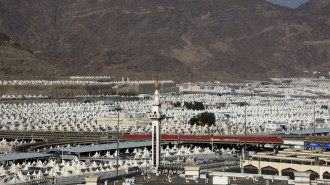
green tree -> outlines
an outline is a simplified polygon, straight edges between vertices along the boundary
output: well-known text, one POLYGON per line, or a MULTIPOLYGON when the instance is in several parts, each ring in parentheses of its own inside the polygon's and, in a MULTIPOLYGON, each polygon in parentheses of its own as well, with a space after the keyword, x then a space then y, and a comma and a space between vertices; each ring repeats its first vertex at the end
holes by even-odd
POLYGON ((191 118, 189 122, 191 125, 197 124, 195 125, 200 125, 200 120, 198 116, 195 116, 191 118))
POLYGON ((208 125, 209 126, 214 125, 215 123, 215 114, 210 112, 205 112, 198 114, 198 115, 191 118, 189 122, 189 123, 193 125, 195 124, 200 125, 201 121, 202 122, 208 125))
POLYGON ((327 110, 328 109, 328 105, 323 105, 322 104, 321 109, 326 109, 327 110))
POLYGON ((185 105, 187 109, 192 109, 193 105, 193 103, 189 102, 185 102, 185 105))
POLYGON ((180 102, 176 102, 172 104, 174 105, 172 106, 177 107, 181 107, 181 103, 180 102))
POLYGON ((195 102, 193 103, 189 102, 185 102, 185 105, 187 109, 200 110, 204 110, 205 109, 203 103, 201 102, 195 102))
POLYGON ((204 110, 205 109, 203 103, 201 102, 194 102, 194 104, 193 109, 196 110, 204 110))
POLYGON ((118 95, 123 96, 136 96, 136 93, 132 91, 127 91, 129 92, 119 92, 118 95))

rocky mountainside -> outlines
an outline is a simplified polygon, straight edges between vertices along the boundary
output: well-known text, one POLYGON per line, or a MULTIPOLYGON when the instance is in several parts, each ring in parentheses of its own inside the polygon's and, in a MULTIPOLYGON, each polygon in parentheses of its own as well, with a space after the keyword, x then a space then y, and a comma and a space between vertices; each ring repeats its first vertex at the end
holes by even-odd
POLYGON ((128 76, 132 79, 150 79, 158 72, 161 79, 171 79, 181 81, 199 81, 204 80, 237 81, 252 79, 259 80, 266 80, 270 77, 277 77, 311 75, 302 71, 317 70, 327 74, 330 69, 329 53, 330 49, 330 17, 329 12, 330 0, 312 0, 296 9, 287 8, 275 5, 263 0, 152 0, 77 0, 59 1, 47 0, 43 1, 35 0, 0 0, 0 32, 6 33, 27 48, 34 51, 38 58, 49 62, 68 75, 113 75, 117 77, 128 76))
POLYGON ((39 59, 30 51, 23 48, 13 40, 6 35, 0 32, 0 79, 2 80, 9 79, 13 80, 18 79, 57 79, 62 73, 55 67, 46 62, 39 59))

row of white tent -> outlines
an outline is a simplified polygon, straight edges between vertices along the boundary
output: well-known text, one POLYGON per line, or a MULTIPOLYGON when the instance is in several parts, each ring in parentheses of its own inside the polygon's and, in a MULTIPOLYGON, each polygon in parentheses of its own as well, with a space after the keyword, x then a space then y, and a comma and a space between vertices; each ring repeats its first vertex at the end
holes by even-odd
POLYGON ((252 94, 256 93, 265 94, 269 94, 287 96, 311 96, 326 95, 324 96, 330 95, 329 86, 330 88, 330 79, 321 80, 314 78, 310 79, 300 78, 286 78, 281 79, 272 79, 278 83, 274 84, 273 83, 265 84, 256 82, 245 84, 242 87, 241 84, 227 84, 227 86, 223 84, 210 84, 206 83, 200 84, 196 84, 197 86, 196 88, 195 84, 181 84, 178 89, 182 92, 198 92, 221 93, 230 93, 232 87, 238 87, 233 91, 236 93, 252 94), (280 83, 283 81, 288 81, 291 83, 280 83))
MULTIPOLYGON (((283 101, 283 98, 271 97, 262 97, 256 96, 252 97, 227 95, 227 96, 204 95, 190 94, 191 95, 171 96, 166 96, 162 97, 162 112, 169 118, 162 121, 162 132, 166 134, 213 134, 220 135, 232 133, 242 134, 244 130, 245 116, 246 115, 247 126, 248 132, 253 133, 261 132, 265 131, 266 124, 271 123, 285 123, 288 130, 298 130, 302 127, 309 128, 313 127, 315 109, 315 118, 322 121, 317 121, 316 128, 327 128, 330 119, 328 110, 322 109, 321 105, 329 105, 329 99, 320 99, 315 102, 310 99, 296 98, 283 101), (205 111, 212 112, 216 115, 216 124, 210 127, 206 127, 202 128, 196 125, 189 125, 190 118, 205 111), (206 105, 214 105, 200 111, 184 109, 173 109, 173 107, 169 102, 193 102, 195 101, 202 102, 206 105), (238 106, 231 102, 248 102, 247 106, 238 106), (215 107, 216 102, 224 102, 226 106, 220 107, 215 107), (228 120, 225 114, 229 114, 228 120)), ((47 131, 51 130, 64 131, 115 131, 117 126, 110 122, 97 122, 98 118, 114 117, 115 112, 104 111, 108 105, 97 103, 32 103, 30 104, 0 104, 0 126, 2 130, 34 130, 38 131, 42 130, 47 131)), ((147 115, 151 109, 152 100, 144 100, 142 101, 133 101, 115 102, 116 105, 124 109, 123 113, 128 113, 132 115, 147 115)), ((141 132, 146 133, 151 132, 151 126, 148 124, 136 126, 130 126, 123 123, 118 130, 133 133, 141 132)), ((139 121, 137 117, 136 122, 139 121)))
MULTIPOLYGON (((17 163, 10 166, 0 166, 0 183, 4 184, 23 183, 33 179, 40 179, 47 175, 48 176, 53 176, 56 178, 61 178, 80 175, 105 172, 116 171, 117 166, 116 162, 105 162, 97 164, 95 161, 90 164, 80 161, 76 157, 72 160, 67 162, 63 160, 60 164, 53 160, 43 162, 39 160, 37 161, 25 163, 24 161, 22 164, 17 163), (32 167, 36 167, 41 169, 48 168, 44 172, 40 170, 35 171, 30 169, 32 167), (23 174, 24 170, 29 172, 27 174, 23 174)), ((126 170, 132 166, 145 167, 151 164, 150 160, 142 160, 138 161, 134 160, 128 160, 124 161, 120 160, 118 164, 118 170, 126 170)))
MULTIPOLYGON (((93 80, 0 80, 0 85, 108 85, 125 84, 129 83, 130 84, 152 84, 156 82, 154 80, 136 81, 111 81, 105 82, 93 80)), ((173 81, 169 80, 163 80, 159 82, 162 83, 173 83, 173 81)))
POLYGON ((1 99, 4 100, 20 99, 44 99, 49 97, 47 96, 46 96, 39 94, 41 95, 3 95, 0 97, 0 101, 1 99))
MULTIPOLYGON (((183 146, 180 148, 176 148, 176 146, 172 147, 174 148, 169 148, 169 146, 168 145, 166 149, 161 149, 161 153, 162 157, 168 157, 187 156, 192 156, 190 157, 201 155, 214 155, 214 152, 212 151, 207 147, 205 148, 197 147, 191 148, 193 147, 187 147, 183 146)), ((136 147, 132 153, 133 155, 134 153, 134 159, 148 158, 152 156, 151 151, 147 150, 147 148, 141 149, 137 149, 136 147)), ((109 150, 108 152, 107 150, 106 154, 102 155, 98 152, 97 152, 91 157, 94 158, 116 158, 117 154, 117 149, 112 155, 109 150)), ((229 152, 233 152, 235 151, 234 147, 231 151, 228 147, 227 150, 226 150, 222 148, 221 151, 225 152, 225 151, 229 152)), ((125 153, 130 153, 128 149, 127 149, 125 153)))
MULTIPOLYGON (((80 162, 77 157, 70 161, 55 162, 57 161, 50 159, 43 162, 39 160, 31 162, 15 163, 9 166, 0 166, 0 184, 4 184, 23 183, 35 179, 41 179, 46 175, 55 177, 56 178, 60 178, 81 175, 92 173, 98 173, 102 172, 115 171, 117 167, 115 160, 111 161, 96 163, 94 160, 92 163, 80 162), (42 171, 41 169, 47 169, 46 171, 42 171), (31 170, 33 166, 35 170, 31 170)), ((193 161, 194 158, 199 157, 203 159, 208 156, 212 156, 215 154, 208 148, 202 148, 198 146, 194 147, 190 147, 182 146, 178 149, 175 144, 171 149, 168 144, 166 148, 161 150, 163 161, 170 157, 186 157, 187 161, 193 161)), ((151 165, 151 153, 146 147, 143 149, 137 148, 131 153, 136 154, 134 158, 119 160, 118 167, 119 170, 126 170, 130 167, 139 167, 143 168, 151 165)), ((111 156, 108 150, 104 156, 102 156, 97 152, 91 157, 96 159, 107 158, 107 159, 116 158, 117 150, 111 156)), ((235 148, 231 149, 227 148, 227 149, 221 148, 222 153, 236 153, 235 148)), ((71 148, 69 144, 64 147, 67 148, 71 148)), ((62 146, 57 145, 56 148, 61 148, 62 146)), ((126 153, 130 153, 127 148, 126 153)), ((5 143, 5 140, 0 141, 5 143)))
POLYGON ((7 140, 3 138, 0 142, 0 153, 2 154, 6 154, 11 152, 13 148, 27 143, 27 141, 22 141, 24 140, 19 141, 16 139, 13 141, 8 142, 7 140))

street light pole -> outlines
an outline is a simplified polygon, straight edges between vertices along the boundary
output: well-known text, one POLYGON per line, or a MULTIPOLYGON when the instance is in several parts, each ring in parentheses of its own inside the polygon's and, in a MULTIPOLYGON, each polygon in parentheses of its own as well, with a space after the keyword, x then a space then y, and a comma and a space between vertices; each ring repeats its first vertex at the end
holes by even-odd
POLYGON ((244 123, 245 127, 245 137, 244 152, 244 156, 243 160, 245 160, 246 147, 247 135, 247 129, 246 131, 247 127, 246 129, 247 117, 247 113, 246 104, 247 104, 245 101, 245 125, 244 123))
POLYGON ((63 162, 63 145, 62 147, 62 164, 63 162))
POLYGON ((214 152, 214 148, 213 137, 211 139, 211 143, 212 147, 211 145, 212 149, 212 152, 214 152))
POLYGON ((118 172, 119 165, 118 164, 119 150, 119 110, 118 112, 117 127, 117 149, 116 158, 116 162, 117 166, 116 171, 117 177, 119 175, 118 172))
POLYGON ((314 98, 314 107, 313 116, 313 120, 314 124, 313 122, 314 132, 314 140, 316 135, 315 130, 315 122, 316 124, 315 116, 315 112, 316 102, 314 98))

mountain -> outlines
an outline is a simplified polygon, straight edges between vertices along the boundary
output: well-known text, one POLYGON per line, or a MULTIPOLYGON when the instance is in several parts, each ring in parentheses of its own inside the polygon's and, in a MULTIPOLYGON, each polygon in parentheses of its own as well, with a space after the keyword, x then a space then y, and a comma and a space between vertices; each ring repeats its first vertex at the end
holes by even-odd
POLYGON ((264 0, 153 0, 77 0, 59 1, 47 0, 43 1, 33 0, 0 0, 0 31, 8 34, 24 46, 34 51, 39 59, 47 61, 68 75, 113 75, 117 77, 128 76, 132 79, 152 79, 158 72, 161 79, 169 79, 183 81, 217 80, 221 81, 266 80, 270 77, 283 77, 311 75, 302 71, 320 70, 323 74, 330 72, 329 51, 330 31, 329 0, 311 0, 296 9, 292 9, 272 4, 264 0))
POLYGON ((30 51, 23 48, 17 43, 13 40, 9 38, 6 34, 0 33, 0 74, 1 80, 5 80, 28 79, 57 79, 61 74, 61 72, 53 66, 46 62, 39 59, 30 51))

